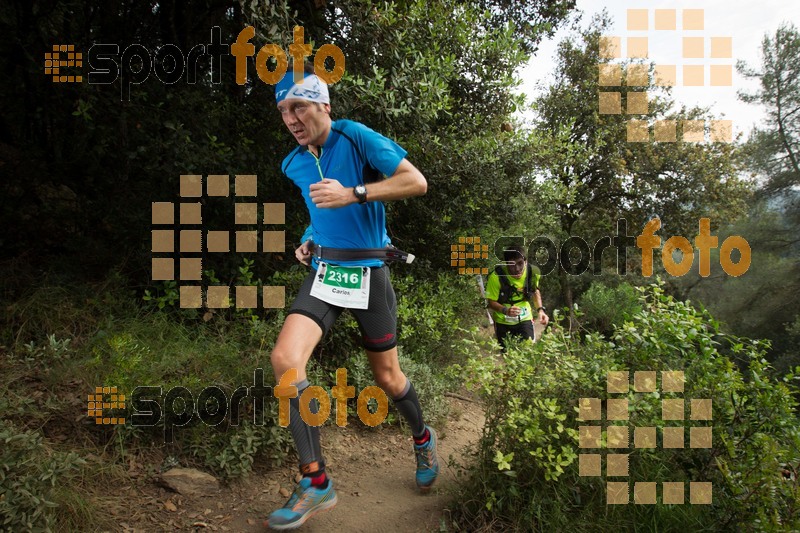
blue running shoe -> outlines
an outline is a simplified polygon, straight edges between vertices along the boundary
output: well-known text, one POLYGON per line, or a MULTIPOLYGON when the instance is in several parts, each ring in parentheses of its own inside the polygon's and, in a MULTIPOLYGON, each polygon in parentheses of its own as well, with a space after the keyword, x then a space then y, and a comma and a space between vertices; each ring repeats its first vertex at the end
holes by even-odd
POLYGON ((334 507, 338 502, 332 481, 328 478, 328 487, 324 489, 319 489, 311 486, 311 480, 305 476, 300 482, 288 501, 283 507, 271 513, 268 518, 267 525, 271 528, 277 530, 285 530, 297 528, 318 512, 334 507))
POLYGON ((416 473, 416 483, 422 493, 428 492, 435 481, 439 473, 439 464, 437 452, 437 434, 433 428, 426 426, 430 434, 429 441, 422 445, 414 445, 417 466, 416 473))

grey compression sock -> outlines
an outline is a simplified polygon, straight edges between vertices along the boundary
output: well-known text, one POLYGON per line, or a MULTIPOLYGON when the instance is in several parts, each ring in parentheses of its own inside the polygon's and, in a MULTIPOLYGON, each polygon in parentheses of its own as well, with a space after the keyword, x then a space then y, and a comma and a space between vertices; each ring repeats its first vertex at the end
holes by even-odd
POLYGON ((405 387, 398 397, 393 399, 395 405, 398 410, 409 423, 412 431, 412 435, 416 438, 422 437, 425 432, 425 427, 421 407, 415 389, 408 379, 405 387))
MULTIPOLYGON (((308 465, 315 462, 319 463, 320 470, 324 469, 320 443, 320 436, 319 427, 309 425, 302 419, 299 408, 302 393, 309 385, 307 378, 295 384, 298 391, 297 397, 289 399, 290 415, 289 428, 293 437, 300 464, 303 465, 308 465)), ((313 399, 310 403, 310 411, 315 415, 319 410, 319 402, 313 399)))

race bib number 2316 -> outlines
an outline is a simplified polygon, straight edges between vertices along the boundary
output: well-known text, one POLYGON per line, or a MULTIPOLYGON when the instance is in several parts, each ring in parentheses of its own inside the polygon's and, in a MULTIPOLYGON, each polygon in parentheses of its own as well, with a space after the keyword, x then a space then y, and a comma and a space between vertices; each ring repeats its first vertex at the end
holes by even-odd
POLYGON ((344 267, 320 262, 310 294, 328 303, 341 307, 357 309, 367 309, 369 302, 370 281, 369 277, 370 269, 365 267, 344 267))

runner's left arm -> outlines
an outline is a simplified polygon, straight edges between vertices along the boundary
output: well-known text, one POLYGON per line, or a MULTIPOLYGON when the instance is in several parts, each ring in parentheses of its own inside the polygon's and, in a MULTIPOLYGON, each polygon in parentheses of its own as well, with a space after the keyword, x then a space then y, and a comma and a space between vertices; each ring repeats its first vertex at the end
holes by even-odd
MULTIPOLYGON (((543 307, 541 294, 539 289, 537 287, 533 294, 532 299, 535 310, 543 307)), ((544 309, 538 310, 537 317, 542 324, 546 326, 549 322, 549 318, 544 309)))

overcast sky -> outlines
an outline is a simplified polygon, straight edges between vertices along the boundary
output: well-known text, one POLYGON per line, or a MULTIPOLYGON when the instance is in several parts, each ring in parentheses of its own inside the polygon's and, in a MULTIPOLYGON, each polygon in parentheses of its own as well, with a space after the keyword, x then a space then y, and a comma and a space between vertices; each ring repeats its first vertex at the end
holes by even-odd
MULTIPOLYGON (((606 8, 613 22, 610 35, 622 37, 622 56, 627 55, 626 37, 648 37, 648 61, 678 66, 678 84, 673 89, 672 95, 675 100, 688 106, 696 105, 709 106, 714 115, 733 121, 733 133, 747 132, 765 117, 760 106, 741 102, 736 95, 738 90, 752 91, 757 85, 739 76, 735 70, 736 60, 743 59, 752 67, 760 67, 760 46, 765 33, 773 34, 782 21, 790 21, 800 27, 800 0, 762 0, 747 2, 740 0, 577 0, 577 9, 584 14, 581 24, 584 28, 595 14, 606 8), (682 65, 705 65, 705 87, 682 87, 682 65), (734 65, 732 86, 709 86, 709 65, 734 65), (732 37, 732 59, 709 58, 711 37, 732 37), (682 58, 682 37, 703 37, 705 46, 704 58, 682 58), (704 10, 704 30, 684 31, 682 27, 683 8, 704 10), (627 9, 648 9, 648 30, 627 30, 627 9), (655 9, 676 9, 676 29, 672 31, 655 29, 655 9)), ((568 34, 563 28, 554 38, 543 43, 536 55, 519 73, 522 82, 519 91, 531 96, 538 92, 537 85, 547 84, 552 74, 557 43, 568 34)))

